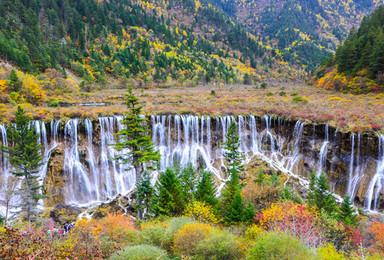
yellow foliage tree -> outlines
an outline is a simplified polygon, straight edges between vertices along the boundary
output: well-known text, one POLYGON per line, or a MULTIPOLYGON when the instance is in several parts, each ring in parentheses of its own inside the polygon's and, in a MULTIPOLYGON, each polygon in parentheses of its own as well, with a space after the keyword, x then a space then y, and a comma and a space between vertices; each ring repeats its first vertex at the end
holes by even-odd
POLYGON ((187 206, 184 215, 189 218, 193 218, 201 223, 209 223, 216 224, 219 222, 213 211, 212 207, 203 202, 197 201, 195 201, 187 206))
POLYGON ((186 255, 192 255, 198 243, 209 236, 212 230, 212 228, 210 225, 201 223, 190 223, 192 224, 187 224, 181 229, 178 232, 174 237, 174 248, 175 253, 185 256, 186 255))

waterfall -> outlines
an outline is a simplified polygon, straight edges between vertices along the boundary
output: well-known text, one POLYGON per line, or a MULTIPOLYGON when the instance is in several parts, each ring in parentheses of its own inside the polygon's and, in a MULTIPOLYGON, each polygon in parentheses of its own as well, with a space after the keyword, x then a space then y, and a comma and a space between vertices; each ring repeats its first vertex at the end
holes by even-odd
MULTIPOLYGON (((9 167, 10 167, 9 163, 4 154, 0 151, 0 169, 2 173, 6 176, 8 176, 9 172, 9 167)), ((7 131, 7 130, 5 126, 0 124, 0 131, 2 143, 4 146, 8 146, 7 131)))
MULTIPOLYGON (((252 115, 246 116, 222 116, 214 118, 207 116, 198 117, 193 115, 176 115, 170 116, 159 115, 150 117, 151 138, 161 155, 160 169, 152 174, 152 184, 156 181, 159 173, 177 162, 183 167, 191 163, 198 169, 207 169, 214 175, 220 191, 228 177, 223 168, 225 164, 221 144, 226 141, 229 126, 232 121, 237 121, 237 130, 240 140, 240 149, 245 155, 245 162, 250 162, 255 156, 269 163, 271 167, 297 179, 304 186, 309 183, 300 176, 314 170, 318 175, 326 169, 328 149, 332 149, 332 162, 343 160, 348 166, 348 183, 346 189, 353 199, 357 192, 361 181, 366 174, 368 159, 361 155, 360 145, 364 143, 360 134, 351 134, 351 153, 347 152, 339 156, 336 152, 335 144, 337 138, 330 137, 329 126, 325 125, 325 133, 322 140, 316 140, 316 135, 304 136, 304 122, 296 121, 292 132, 287 120, 268 116, 258 118, 252 115), (316 142, 321 144, 320 151, 315 152, 316 142)), ((136 176, 134 168, 128 163, 124 165, 121 160, 115 160, 116 156, 128 154, 129 150, 117 151, 113 145, 122 139, 115 134, 125 128, 122 116, 100 117, 97 121, 72 119, 63 124, 59 119, 47 123, 34 120, 32 125, 43 147, 44 163, 38 171, 42 179, 46 176, 49 159, 55 149, 63 149, 64 160, 63 165, 63 173, 64 183, 63 192, 65 203, 85 206, 93 203, 106 201, 119 194, 127 194, 135 188, 136 176)), ((384 136, 379 136, 379 155, 376 172, 370 183, 365 204, 367 209, 377 210, 378 201, 384 182, 384 136)), ((0 176, 10 176, 10 164, 0 151, 0 176)), ((0 124, 0 142, 7 146, 7 128, 0 124)))
POLYGON ((64 173, 68 179, 68 183, 66 186, 65 198, 68 203, 78 203, 80 204, 85 203, 89 200, 96 200, 92 193, 92 186, 90 181, 88 175, 87 171, 84 166, 80 161, 80 157, 78 143, 78 119, 70 119, 65 126, 65 136, 67 137, 66 144, 64 166, 64 173))
POLYGON ((376 172, 371 181, 368 188, 367 195, 365 203, 366 209, 369 210, 377 211, 377 206, 381 191, 382 192, 383 192, 382 188, 384 184, 384 135, 380 135, 379 138, 379 153, 377 165, 376 172), (372 204, 372 200, 374 200, 373 205, 372 204))
POLYGON ((316 176, 318 177, 322 174, 325 164, 326 166, 327 153, 328 141, 324 141, 321 147, 319 157, 318 166, 318 170, 316 176))

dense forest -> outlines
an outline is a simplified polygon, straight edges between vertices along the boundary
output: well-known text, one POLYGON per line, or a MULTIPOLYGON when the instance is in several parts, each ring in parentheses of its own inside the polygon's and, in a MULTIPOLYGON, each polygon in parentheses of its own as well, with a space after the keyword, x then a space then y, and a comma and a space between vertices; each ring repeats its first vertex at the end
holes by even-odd
POLYGON ((383 32, 384 26, 384 7, 380 6, 377 10, 373 12, 371 16, 364 18, 359 29, 352 28, 348 36, 343 45, 338 48, 334 56, 330 56, 323 62, 323 66, 317 71, 318 85, 327 88, 350 92, 354 93, 381 92, 384 81, 383 73, 384 69, 384 36, 383 32))
POLYGON ((236 0, 215 0, 213 2, 222 7, 224 11, 230 15, 235 15, 241 23, 245 25, 248 29, 258 35, 263 44, 267 45, 279 50, 280 57, 291 66, 298 65, 304 65, 307 69, 312 70, 316 68, 324 57, 330 52, 334 51, 339 42, 344 40, 352 26, 357 26, 361 20, 378 6, 384 3, 381 1, 369 1, 365 0, 345 1, 333 1, 327 0, 323 1, 313 0, 286 1, 276 0, 271 1, 257 0, 250 0, 246 1, 236 0))
POLYGON ((71 69, 87 83, 96 82, 106 83, 107 76, 133 78, 139 78, 144 81, 170 82, 174 78, 182 83, 188 80, 192 83, 209 82, 213 80, 221 80, 228 83, 261 78, 256 76, 265 74, 272 78, 289 79, 303 77, 302 70, 311 71, 337 44, 336 40, 342 40, 346 35, 350 16, 356 15, 358 19, 369 12, 376 4, 369 1, 354 1, 343 6, 325 1, 286 1, 234 1, 212 0, 196 1, 192 0, 174 1, 136 1, 52 0, 14 1, 4 0, 0 6, 0 54, 3 59, 11 62, 26 72, 44 72, 51 67, 65 73, 64 69, 71 69), (330 27, 334 28, 326 36, 323 31, 330 27), (338 17, 330 14, 329 10, 337 11, 338 17))
MULTIPOLYGON (((108 75, 117 77, 122 76, 127 78, 138 77, 145 81, 157 81, 166 82, 169 78, 181 81, 209 82, 213 79, 221 79, 226 82, 236 82, 238 76, 252 73, 257 66, 257 59, 266 55, 266 49, 240 25, 233 22, 223 13, 210 5, 203 7, 193 1, 169 1, 165 2, 155 1, 151 2, 133 1, 111 1, 107 2, 90 0, 72 1, 50 0, 34 1, 3 1, 0 7, 1 18, 0 23, 0 50, 2 58, 13 63, 26 72, 44 72, 48 69, 54 68, 65 73, 63 69, 70 69, 87 82, 105 82, 108 75)), ((268 65, 268 60, 263 61, 268 65)))

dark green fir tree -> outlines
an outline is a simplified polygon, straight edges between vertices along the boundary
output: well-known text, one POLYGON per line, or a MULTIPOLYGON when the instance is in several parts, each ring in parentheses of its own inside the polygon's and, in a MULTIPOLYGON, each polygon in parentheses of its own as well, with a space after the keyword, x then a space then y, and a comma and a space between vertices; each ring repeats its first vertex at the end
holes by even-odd
MULTIPOLYGON (((139 104, 138 99, 133 93, 132 87, 128 85, 128 93, 126 96, 126 105, 129 110, 122 122, 125 126, 125 128, 118 132, 120 142, 117 142, 114 146, 116 150, 121 151, 125 149, 129 149, 129 152, 120 155, 115 158, 124 164, 131 163, 135 169, 136 179, 136 184, 140 183, 142 174, 144 170, 144 165, 148 169, 152 169, 157 168, 160 158, 160 154, 155 149, 150 137, 150 132, 149 125, 146 118, 141 115, 142 106, 139 104)), ((139 210, 138 214, 141 218, 141 213, 139 210)))
POLYGON ((342 222, 348 225, 355 225, 357 222, 357 215, 355 214, 355 210, 352 202, 349 195, 347 194, 344 199, 342 204, 341 205, 338 215, 338 219, 342 222))
POLYGON ((26 215, 29 225, 33 216, 37 215, 36 207, 38 203, 38 200, 44 197, 40 192, 41 186, 39 183, 39 169, 42 164, 43 157, 41 153, 42 147, 38 140, 39 140, 39 136, 35 132, 34 128, 30 127, 32 120, 26 115, 24 110, 20 107, 18 107, 15 116, 15 124, 9 125, 8 133, 9 141, 14 145, 7 147, 2 145, 1 148, 10 163, 14 168, 12 174, 19 177, 22 181, 20 192, 22 200, 21 208, 26 215))
POLYGON ((240 189, 238 189, 235 194, 231 204, 230 205, 228 213, 230 213, 225 216, 225 219, 227 223, 240 222, 245 219, 244 218, 243 212, 244 210, 244 204, 243 199, 241 194, 240 189))
POLYGON ((139 216, 139 219, 142 219, 144 216, 144 212, 146 212, 150 211, 149 206, 154 193, 154 189, 151 184, 151 177, 148 172, 149 171, 144 171, 144 172, 139 182, 136 186, 136 192, 137 196, 136 198, 138 206, 138 213, 140 212, 141 216, 139 216))
POLYGON ((320 211, 324 211, 328 215, 333 217, 337 215, 338 211, 337 204, 335 199, 332 194, 329 190, 330 186, 329 187, 328 181, 324 173, 323 173, 318 177, 312 173, 309 188, 308 201, 308 205, 317 207, 320 211))
MULTIPOLYGON (((223 146, 224 150, 225 150, 224 154, 228 167, 228 171, 230 174, 230 180, 226 184, 222 192, 221 202, 222 214, 224 218, 228 221, 233 218, 234 221, 237 221, 236 212, 240 212, 239 209, 232 209, 235 199, 235 195, 238 193, 240 197, 241 197, 240 189, 241 190, 239 179, 239 172, 243 170, 242 162, 243 154, 239 150, 240 144, 240 140, 236 130, 236 122, 233 120, 228 129, 228 133, 226 135, 226 140, 223 146)), ((236 206, 242 205, 242 198, 237 197, 236 206)))
POLYGON ((176 216, 182 213, 186 205, 186 202, 183 193, 182 186, 178 178, 173 169, 167 168, 165 172, 161 173, 157 185, 157 195, 155 199, 154 208, 154 212, 158 215, 176 216))
POLYGON ((217 190, 216 189, 215 184, 212 173, 208 171, 202 171, 201 174, 200 180, 197 185, 197 188, 195 194, 195 198, 196 200, 204 202, 214 207, 218 204, 218 200, 215 195, 217 190))
POLYGON ((244 209, 243 216, 243 221, 249 223, 250 223, 254 220, 255 214, 255 209, 251 202, 250 202, 246 205, 248 206, 244 209))

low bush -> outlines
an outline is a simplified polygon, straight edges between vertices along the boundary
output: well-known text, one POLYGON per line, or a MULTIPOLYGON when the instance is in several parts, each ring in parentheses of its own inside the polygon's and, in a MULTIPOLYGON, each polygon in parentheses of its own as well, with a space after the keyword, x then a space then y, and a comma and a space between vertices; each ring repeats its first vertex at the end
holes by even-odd
POLYGON ((212 230, 211 226, 206 224, 192 223, 193 224, 188 224, 178 231, 178 232, 174 237, 174 244, 173 248, 175 253, 185 256, 185 255, 190 256, 194 255, 195 249, 198 243, 209 236, 212 230))
POLYGON ((183 217, 180 217, 176 218, 172 218, 168 221, 167 222, 167 226, 166 231, 164 235, 164 239, 161 247, 169 252, 173 251, 172 250, 174 239, 174 235, 178 233, 178 231, 188 224, 194 223, 195 221, 191 219, 183 217))
POLYGON ((302 243, 302 242, 287 234, 275 233, 268 233, 264 236, 260 237, 254 246, 250 250, 247 259, 264 260, 278 260, 282 259, 297 260, 309 260, 316 259, 316 255, 314 251, 313 251, 302 243))
POLYGON ((225 259, 241 259, 244 255, 244 250, 241 244, 237 240, 236 236, 228 231, 224 230, 225 231, 214 231, 211 236, 203 240, 198 243, 195 252, 195 259, 214 259, 218 260, 225 259))
POLYGON ((48 106, 51 107, 58 107, 59 103, 60 105, 60 100, 56 99, 57 98, 53 98, 49 100, 48 106))
POLYGON ((142 241, 143 242, 141 243, 155 246, 160 247, 162 246, 164 240, 166 240, 166 228, 161 226, 153 226, 142 230, 141 235, 142 241))
POLYGON ((301 103, 299 102, 307 103, 309 100, 307 98, 299 96, 292 98, 292 101, 296 103, 301 103))
POLYGON ((195 221, 184 217, 180 217, 176 218, 172 218, 165 222, 161 222, 154 224, 149 222, 142 225, 143 229, 141 233, 141 243, 155 246, 160 247, 166 251, 171 252, 173 247, 174 239, 175 234, 187 224, 195 223, 193 222, 195 221))
POLYGON ((337 251, 335 247, 332 243, 328 243, 324 245, 324 246, 317 249, 318 258, 322 260, 345 260, 346 258, 346 257, 338 252, 337 251))
POLYGON ((122 250, 119 251, 112 255, 110 259, 113 260, 124 260, 128 259, 133 260, 157 260, 166 259, 167 255, 166 251, 158 247, 150 245, 136 245, 138 246, 133 246, 127 247, 122 250))

